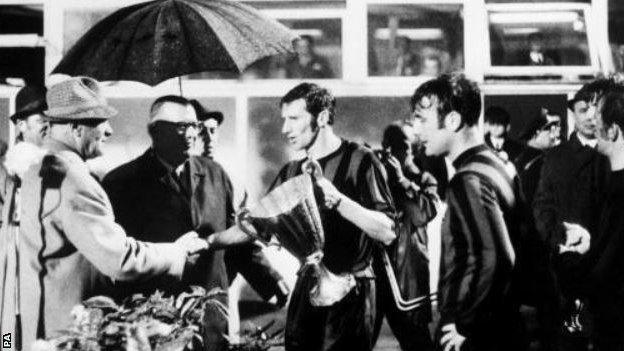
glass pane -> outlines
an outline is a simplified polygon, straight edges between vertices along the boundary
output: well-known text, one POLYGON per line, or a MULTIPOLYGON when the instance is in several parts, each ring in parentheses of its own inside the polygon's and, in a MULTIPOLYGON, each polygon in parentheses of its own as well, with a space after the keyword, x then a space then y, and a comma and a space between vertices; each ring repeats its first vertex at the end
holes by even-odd
POLYGON ((117 8, 100 8, 96 9, 82 8, 70 9, 64 13, 63 34, 63 54, 66 54, 71 48, 80 38, 83 35, 100 20, 119 9, 117 8))
POLYGON ((586 66, 591 65, 586 23, 583 10, 564 10, 560 11, 489 12, 489 24, 492 66, 586 66))
POLYGON ((0 7, 0 34, 32 34, 42 36, 43 34, 43 5, 4 5, 0 7))
POLYGON ((369 58, 368 68, 370 76, 415 76, 420 75, 433 76, 443 73, 463 68, 463 17, 461 5, 408 4, 404 5, 368 5, 368 26, 369 58))
POLYGON ((295 42, 296 54, 270 57, 257 62, 240 75, 229 72, 206 72, 189 75, 188 79, 231 79, 240 78, 245 80, 262 79, 329 79, 342 77, 342 66, 341 19, 280 19, 279 21, 302 38, 295 42))
POLYGON ((0 50, 0 85, 9 79, 15 78, 23 80, 25 84, 44 84, 45 58, 45 49, 42 47, 2 47, 0 50))

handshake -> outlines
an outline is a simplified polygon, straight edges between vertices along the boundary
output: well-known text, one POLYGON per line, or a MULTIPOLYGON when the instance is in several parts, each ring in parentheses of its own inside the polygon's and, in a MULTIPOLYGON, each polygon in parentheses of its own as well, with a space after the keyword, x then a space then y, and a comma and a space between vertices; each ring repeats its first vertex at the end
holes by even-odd
POLYGON ((200 238, 197 232, 193 231, 189 231, 180 237, 175 241, 175 244, 182 248, 186 252, 188 256, 194 255, 200 253, 201 251, 205 251, 209 249, 208 241, 204 238, 200 238))

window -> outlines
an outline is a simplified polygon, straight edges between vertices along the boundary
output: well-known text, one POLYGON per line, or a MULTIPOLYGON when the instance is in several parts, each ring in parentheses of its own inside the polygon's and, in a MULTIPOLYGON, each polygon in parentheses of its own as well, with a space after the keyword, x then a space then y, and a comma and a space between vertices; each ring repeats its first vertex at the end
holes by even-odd
POLYGON ((0 83, 7 83, 12 84, 11 79, 22 80, 16 85, 31 84, 43 84, 45 65, 45 43, 43 39, 43 5, 5 5, 0 7, 0 83))
POLYGON ((490 11, 488 15, 490 38, 490 57, 492 66, 589 66, 591 63, 586 20, 583 10, 557 10, 553 9, 548 11, 490 11))
MULTIPOLYGON (((296 53, 289 55, 284 55, 262 59, 251 66, 239 77, 244 80, 265 79, 333 79, 342 77, 342 27, 340 18, 321 18, 317 19, 277 19, 301 38, 294 43, 296 53)), ((227 72, 204 72, 196 74, 189 75, 190 79, 230 79, 239 78, 238 74, 227 72)))
POLYGON ((369 51, 368 70, 370 76, 435 76, 439 74, 463 68, 463 29, 462 6, 451 4, 410 4, 384 5, 370 4, 368 8, 368 33, 369 51))

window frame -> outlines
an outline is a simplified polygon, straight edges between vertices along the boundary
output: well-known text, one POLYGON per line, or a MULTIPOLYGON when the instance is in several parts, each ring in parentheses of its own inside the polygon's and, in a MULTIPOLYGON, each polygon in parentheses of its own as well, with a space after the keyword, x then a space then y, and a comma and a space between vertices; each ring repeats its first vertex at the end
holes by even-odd
POLYGON ((595 25, 591 13, 591 5, 584 3, 508 3, 502 4, 485 4, 485 39, 485 44, 486 48, 483 59, 485 63, 484 75, 492 77, 534 76, 547 75, 560 75, 563 77, 569 77, 579 75, 593 75, 601 71, 600 66, 599 54, 595 37, 595 25), (505 13, 524 12, 551 11, 567 11, 582 11, 586 27, 590 64, 586 66, 495 66, 491 65, 491 40, 489 28, 489 15, 493 12, 505 13))

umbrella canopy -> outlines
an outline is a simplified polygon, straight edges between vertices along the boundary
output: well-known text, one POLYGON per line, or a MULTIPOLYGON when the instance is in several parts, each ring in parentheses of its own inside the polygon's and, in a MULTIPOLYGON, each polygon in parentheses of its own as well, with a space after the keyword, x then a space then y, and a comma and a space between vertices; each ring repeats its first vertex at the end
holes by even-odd
POLYGON ((256 61, 264 57, 292 52, 295 35, 283 25, 267 18, 251 7, 228 0, 157 0, 122 8, 97 23, 72 48, 52 72, 73 75, 86 75, 102 81, 129 80, 155 85, 170 78, 205 71, 227 71, 239 73, 256 61))

